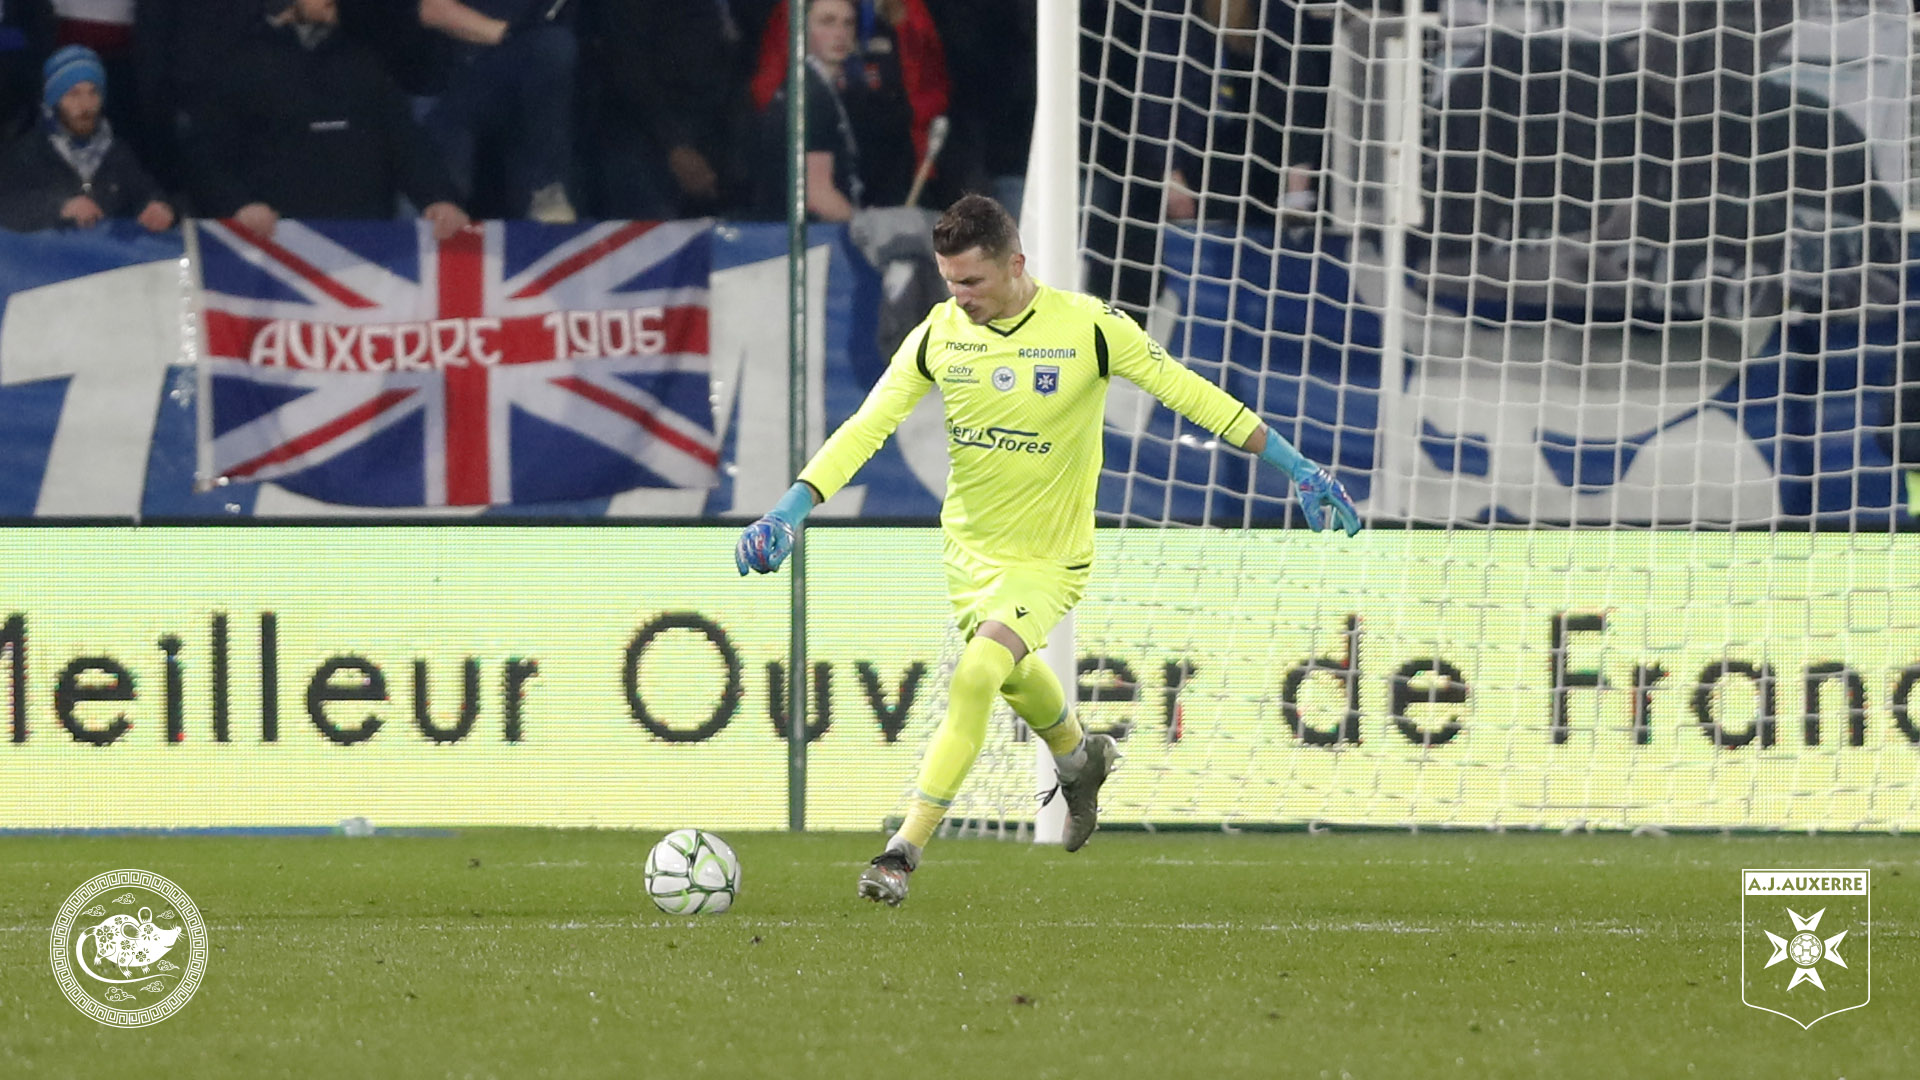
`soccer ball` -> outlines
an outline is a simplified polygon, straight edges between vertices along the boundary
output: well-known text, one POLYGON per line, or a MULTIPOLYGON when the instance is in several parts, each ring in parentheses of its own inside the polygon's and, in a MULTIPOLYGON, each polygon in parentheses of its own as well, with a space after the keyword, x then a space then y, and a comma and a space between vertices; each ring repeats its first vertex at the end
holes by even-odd
POLYGON ((662 911, 678 915, 725 912, 731 906, 740 886, 740 869, 737 857, 728 844, 715 835, 696 829, 681 829, 670 833, 655 845, 646 861, 644 877, 647 894, 662 911))

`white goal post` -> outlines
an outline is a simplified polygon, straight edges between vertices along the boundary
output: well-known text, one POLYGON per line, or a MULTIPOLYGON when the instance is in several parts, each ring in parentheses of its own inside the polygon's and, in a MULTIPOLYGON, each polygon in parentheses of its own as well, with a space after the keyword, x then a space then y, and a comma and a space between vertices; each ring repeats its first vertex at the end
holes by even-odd
MULTIPOLYGON (((1079 203, 1078 129, 1080 80, 1078 68, 1079 32, 1077 12, 1071 4, 1037 4, 1037 100, 1022 207, 1021 233, 1031 272, 1056 286, 1075 290, 1080 287, 1078 235, 1079 203)), ((1053 630, 1043 656, 1066 688, 1078 685, 1073 616, 1071 612, 1053 630)), ((1034 842, 1061 843, 1065 839, 1066 813, 1064 800, 1055 799, 1035 807, 1034 842)), ((1057 773, 1046 743, 1035 739, 1035 792, 1049 791, 1057 784, 1057 773)))

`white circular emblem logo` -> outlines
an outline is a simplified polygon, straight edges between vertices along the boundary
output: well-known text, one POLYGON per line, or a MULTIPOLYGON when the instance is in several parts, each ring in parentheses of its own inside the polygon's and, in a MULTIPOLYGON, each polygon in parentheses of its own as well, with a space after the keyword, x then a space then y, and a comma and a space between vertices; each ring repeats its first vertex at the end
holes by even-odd
POLYGON ((51 932, 52 971, 68 999, 82 1012, 105 1025, 134 1028, 155 1024, 182 1008, 201 984, 208 960, 208 940, 202 917, 190 897, 171 880, 140 869, 121 869, 99 875, 74 890, 58 912, 51 932))
POLYGON ((1015 384, 1016 378, 1015 372, 1009 367, 1002 366, 995 369, 992 375, 992 385, 998 390, 1003 392, 1011 390, 1015 384))

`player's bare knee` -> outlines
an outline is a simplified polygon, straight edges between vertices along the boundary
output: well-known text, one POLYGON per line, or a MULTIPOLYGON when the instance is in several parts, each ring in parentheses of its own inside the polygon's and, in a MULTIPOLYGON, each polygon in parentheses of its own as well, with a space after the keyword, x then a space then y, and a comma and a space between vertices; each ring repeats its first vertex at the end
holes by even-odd
POLYGON ((1016 665, 1022 661, 1029 651, 1027 646, 1016 631, 1004 623, 998 621, 990 620, 980 625, 975 635, 998 643, 1007 649, 1016 665))

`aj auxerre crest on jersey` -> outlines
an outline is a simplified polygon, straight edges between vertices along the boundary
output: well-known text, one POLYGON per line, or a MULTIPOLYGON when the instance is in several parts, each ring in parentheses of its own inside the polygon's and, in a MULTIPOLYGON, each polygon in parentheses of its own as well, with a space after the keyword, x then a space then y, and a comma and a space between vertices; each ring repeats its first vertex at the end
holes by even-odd
POLYGON ((1100 350, 1089 322, 1072 327, 1075 332, 1063 335, 1058 328, 1029 327, 1030 318, 1022 317, 1010 329, 955 320, 931 326, 924 354, 928 374, 947 398, 948 426, 952 446, 1046 454, 1053 447, 1048 425, 1058 420, 1069 397, 1100 390, 1104 373, 1095 357, 1100 350), (1059 405, 1045 399, 1061 398, 1059 405))
POLYGON ((1028 328, 1029 319, 1021 318, 1011 329, 962 323, 931 328, 926 353, 928 372, 947 399, 949 445, 957 452, 968 448, 1026 455, 1048 455, 1055 449, 1054 425, 1061 422, 1068 399, 1060 393, 1065 385, 1083 392, 1098 392, 1101 374, 1096 368, 1090 322, 1073 327, 1080 332, 1063 337, 1059 329, 1028 328))

